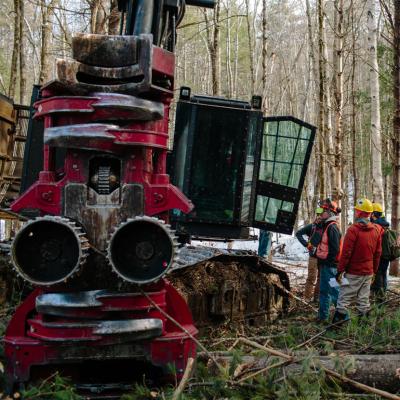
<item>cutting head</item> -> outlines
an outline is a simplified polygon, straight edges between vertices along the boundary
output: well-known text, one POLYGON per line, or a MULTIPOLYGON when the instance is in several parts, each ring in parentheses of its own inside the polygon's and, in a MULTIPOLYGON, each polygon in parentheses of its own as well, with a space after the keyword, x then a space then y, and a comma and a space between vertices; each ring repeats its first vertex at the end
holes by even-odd
POLYGON ((48 216, 30 221, 20 229, 12 243, 11 250, 11 254, 12 262, 17 272, 26 280, 36 285, 46 286, 64 282, 76 273, 85 260, 87 253, 87 241, 83 235, 81 229, 76 226, 75 223, 65 218, 48 216))
POLYGON ((145 284, 157 281, 164 275, 173 264, 177 245, 173 233, 165 223, 157 218, 143 217, 139 217, 129 220, 118 227, 113 234, 110 240, 108 248, 108 257, 114 271, 125 280, 138 284, 145 284))

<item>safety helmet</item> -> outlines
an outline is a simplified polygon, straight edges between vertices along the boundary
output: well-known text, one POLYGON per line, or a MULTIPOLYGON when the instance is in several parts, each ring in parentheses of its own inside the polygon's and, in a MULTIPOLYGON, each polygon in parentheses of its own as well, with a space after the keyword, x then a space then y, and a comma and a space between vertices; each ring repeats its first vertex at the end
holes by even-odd
POLYGON ((379 203, 372 203, 373 208, 373 212, 383 213, 384 211, 382 205, 379 203))
POLYGON ((356 201, 355 209, 362 212, 371 213, 374 211, 372 202, 366 198, 361 198, 356 201))
POLYGON ((320 207, 324 210, 330 211, 336 214, 340 213, 341 211, 341 209, 340 209, 335 201, 332 201, 328 198, 320 202, 320 207))

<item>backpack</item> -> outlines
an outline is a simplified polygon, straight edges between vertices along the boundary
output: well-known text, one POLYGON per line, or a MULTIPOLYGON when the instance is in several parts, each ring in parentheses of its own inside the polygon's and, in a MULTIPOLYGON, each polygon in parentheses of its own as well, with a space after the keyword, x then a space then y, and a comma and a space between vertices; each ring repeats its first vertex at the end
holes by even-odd
POLYGON ((398 236, 396 231, 386 228, 382 237, 382 253, 381 258, 385 259, 386 260, 392 261, 400 257, 400 246, 398 243, 398 236))

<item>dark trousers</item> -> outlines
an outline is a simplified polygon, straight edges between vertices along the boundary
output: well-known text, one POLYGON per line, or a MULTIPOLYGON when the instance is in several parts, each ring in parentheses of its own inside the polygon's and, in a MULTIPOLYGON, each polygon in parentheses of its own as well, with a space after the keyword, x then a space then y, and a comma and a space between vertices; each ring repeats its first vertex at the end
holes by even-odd
POLYGON ((376 294, 384 294, 387 290, 387 273, 390 262, 389 260, 381 259, 380 260, 378 270, 375 276, 375 280, 371 286, 371 290, 376 294))
POLYGON ((258 254, 261 258, 262 257, 269 255, 270 250, 272 242, 272 233, 268 231, 260 229, 259 239, 258 254))

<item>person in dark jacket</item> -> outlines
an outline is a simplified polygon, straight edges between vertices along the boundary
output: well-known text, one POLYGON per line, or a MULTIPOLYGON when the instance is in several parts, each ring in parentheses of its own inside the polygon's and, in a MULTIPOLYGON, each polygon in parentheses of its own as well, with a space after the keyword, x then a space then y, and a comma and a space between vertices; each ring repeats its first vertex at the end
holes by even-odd
POLYGON ((309 254, 307 277, 305 285, 304 295, 305 301, 312 301, 310 300, 318 301, 319 295, 319 287, 320 281, 319 277, 318 261, 316 255, 315 255, 317 247, 322 238, 323 227, 320 218, 321 215, 324 210, 320 207, 316 209, 316 218, 314 222, 305 226, 297 231, 295 235, 301 244, 308 250, 309 254), (303 237, 307 236, 307 240, 303 237))
POLYGON ((323 224, 323 232, 321 241, 317 248, 316 255, 318 259, 318 265, 320 269, 320 288, 319 309, 317 321, 322 322, 327 322, 329 317, 330 306, 332 302, 336 306, 338 295, 338 289, 329 284, 330 279, 335 277, 337 273, 337 264, 341 249, 341 233, 337 223, 337 217, 341 210, 337 206, 336 202, 327 199, 322 202, 321 206, 324 210, 321 217, 323 224))
POLYGON ((352 302, 356 302, 356 308, 360 316, 366 315, 370 307, 369 301, 370 287, 373 275, 377 272, 382 251, 382 238, 383 230, 379 225, 371 223, 369 219, 373 210, 372 203, 366 198, 357 200, 355 208, 355 221, 347 230, 343 243, 343 249, 340 258, 336 279, 340 285, 344 274, 349 284, 340 286, 339 296, 336 311, 333 320, 334 323, 348 319, 348 309, 352 302))
MULTIPOLYGON (((378 300, 378 301, 382 300, 387 290, 387 272, 390 262, 390 260, 382 258, 382 255, 379 262, 378 270, 375 276, 375 278, 371 286, 371 290, 378 300)), ((385 230, 389 228, 390 224, 385 218, 383 212, 383 208, 381 204, 377 203, 372 203, 373 211, 371 215, 371 222, 379 225, 385 230)))

